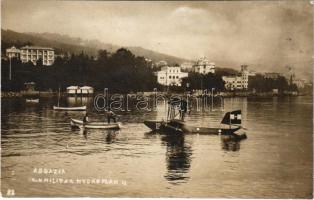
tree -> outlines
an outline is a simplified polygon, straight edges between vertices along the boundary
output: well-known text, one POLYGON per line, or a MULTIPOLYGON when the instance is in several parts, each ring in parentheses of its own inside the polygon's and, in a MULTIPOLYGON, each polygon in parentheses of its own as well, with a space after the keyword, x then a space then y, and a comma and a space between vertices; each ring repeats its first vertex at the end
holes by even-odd
POLYGON ((262 75, 258 75, 249 78, 249 88, 250 90, 254 89, 258 92, 270 92, 274 89, 278 89, 281 94, 283 91, 288 89, 289 87, 288 83, 285 77, 281 76, 279 76, 276 78, 266 78, 262 75))
POLYGON ((183 78, 182 83, 183 86, 186 86, 187 82, 189 85, 191 90, 192 89, 210 89, 215 88, 217 92, 218 91, 222 91, 224 88, 224 83, 221 76, 216 74, 209 73, 204 75, 199 73, 192 72, 187 76, 189 77, 183 78))
MULTIPOLYGON (((144 57, 137 57, 129 50, 122 48, 111 55, 105 50, 99 51, 99 55, 97 60, 95 60, 83 52, 77 54, 73 54, 68 58, 57 57, 53 65, 39 67, 43 61, 38 59, 36 67, 32 62, 26 63, 20 63, 20 61, 13 61, 11 66, 14 66, 12 73, 14 77, 10 84, 14 86, 14 90, 18 91, 24 88, 24 83, 32 81, 36 83, 38 89, 42 90, 46 90, 50 89, 57 90, 60 84, 64 88, 71 85, 89 85, 95 88, 95 90, 102 91, 105 87, 109 88, 113 92, 145 91, 150 90, 158 86, 156 79, 151 68, 147 67, 146 62, 144 57)), ((9 82, 8 80, 9 62, 3 59, 2 64, 2 90, 11 90, 7 86, 9 82)))
POLYGON ((99 50, 98 53, 98 58, 99 62, 107 62, 109 54, 110 53, 106 50, 99 50))
POLYGON ((42 67, 43 65, 43 60, 44 59, 40 58, 36 61, 36 66, 38 67, 42 67))

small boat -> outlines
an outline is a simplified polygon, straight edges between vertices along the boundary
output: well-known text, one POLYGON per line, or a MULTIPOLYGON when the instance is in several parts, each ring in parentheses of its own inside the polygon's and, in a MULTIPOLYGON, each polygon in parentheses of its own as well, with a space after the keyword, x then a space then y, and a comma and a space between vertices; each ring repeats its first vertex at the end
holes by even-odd
POLYGON ((31 103, 39 103, 39 99, 26 99, 26 102, 31 103))
POLYGON ((121 127, 121 123, 111 123, 109 124, 105 122, 88 122, 83 125, 83 121, 82 120, 74 119, 71 118, 71 122, 70 123, 72 127, 84 128, 89 129, 120 129, 121 127))
POLYGON ((53 106, 53 109, 59 111, 86 111, 86 106, 74 107, 65 107, 53 106))

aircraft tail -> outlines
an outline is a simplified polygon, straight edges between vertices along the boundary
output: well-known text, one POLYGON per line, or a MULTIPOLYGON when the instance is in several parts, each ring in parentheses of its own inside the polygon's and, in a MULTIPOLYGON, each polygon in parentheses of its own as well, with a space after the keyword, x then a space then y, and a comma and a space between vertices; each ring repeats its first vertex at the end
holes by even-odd
POLYGON ((234 110, 236 111, 228 112, 226 113, 221 122, 222 124, 233 125, 233 124, 237 125, 241 125, 242 116, 241 115, 241 110, 234 110))

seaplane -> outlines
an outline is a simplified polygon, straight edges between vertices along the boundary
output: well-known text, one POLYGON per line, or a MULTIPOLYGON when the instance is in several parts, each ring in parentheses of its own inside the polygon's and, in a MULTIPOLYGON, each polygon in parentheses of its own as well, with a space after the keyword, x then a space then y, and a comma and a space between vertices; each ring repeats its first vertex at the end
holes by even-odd
POLYGON ((179 119, 175 118, 179 115, 175 112, 178 111, 181 116, 184 111, 184 107, 182 113, 182 101, 179 105, 170 101, 169 103, 167 115, 167 120, 148 120, 144 121, 144 124, 153 131, 157 131, 162 132, 168 134, 197 134, 220 135, 229 135, 237 137, 242 139, 246 138, 246 134, 241 134, 241 135, 234 133, 242 128, 241 123, 241 110, 235 110, 230 112, 226 112, 221 122, 222 125, 229 126, 224 128, 220 127, 208 127, 192 126, 186 123, 182 117, 179 119))

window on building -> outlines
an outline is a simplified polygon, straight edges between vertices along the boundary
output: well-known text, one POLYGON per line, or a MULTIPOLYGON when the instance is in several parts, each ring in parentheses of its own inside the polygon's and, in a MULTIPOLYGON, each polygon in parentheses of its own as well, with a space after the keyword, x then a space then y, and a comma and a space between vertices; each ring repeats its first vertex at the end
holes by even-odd
POLYGON ((171 76, 169 76, 169 79, 171 79, 171 76))

